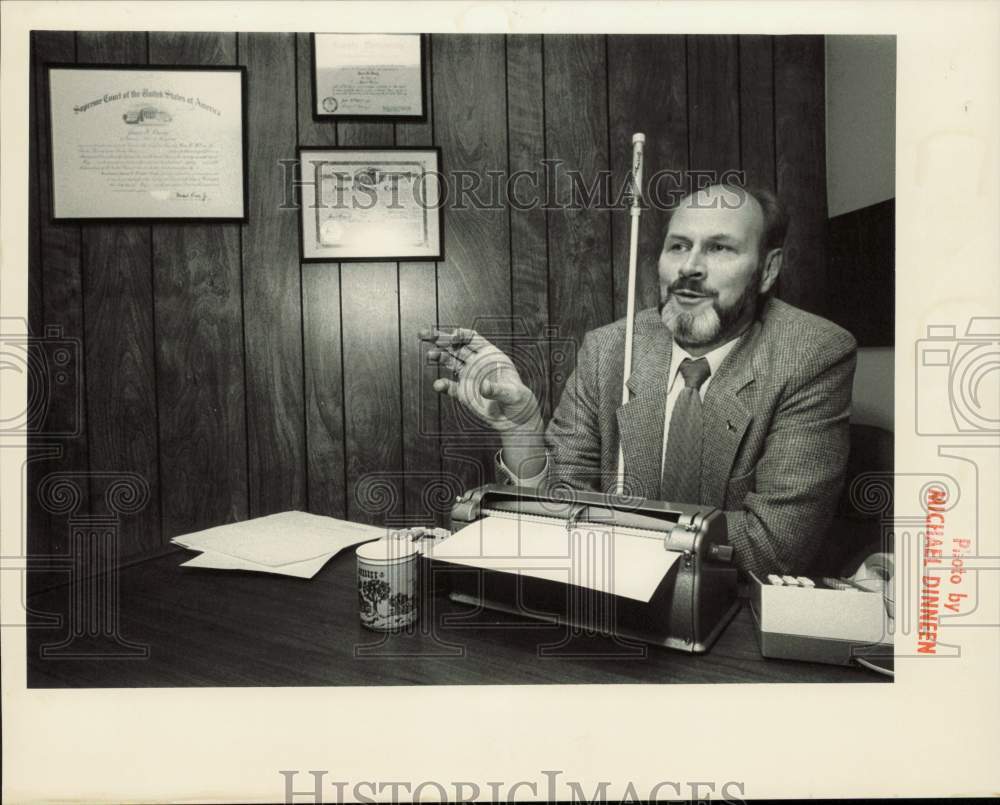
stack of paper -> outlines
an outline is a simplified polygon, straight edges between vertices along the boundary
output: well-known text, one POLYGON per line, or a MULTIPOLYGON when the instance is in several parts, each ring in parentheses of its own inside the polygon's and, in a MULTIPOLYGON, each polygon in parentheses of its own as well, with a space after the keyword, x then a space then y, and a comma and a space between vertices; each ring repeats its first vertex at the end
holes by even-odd
POLYGON ((436 559, 467 566, 546 579, 648 602, 664 577, 681 555, 664 549, 663 534, 579 522, 574 529, 567 529, 565 523, 551 518, 513 515, 504 513, 485 517, 470 524, 447 539, 432 546, 425 553, 436 559))
POLYGON ((186 567, 247 570, 310 578, 333 556, 344 548, 386 536, 384 528, 345 521, 298 511, 290 511, 217 527, 173 538, 172 543, 194 550, 203 551, 200 555, 184 563, 186 567))

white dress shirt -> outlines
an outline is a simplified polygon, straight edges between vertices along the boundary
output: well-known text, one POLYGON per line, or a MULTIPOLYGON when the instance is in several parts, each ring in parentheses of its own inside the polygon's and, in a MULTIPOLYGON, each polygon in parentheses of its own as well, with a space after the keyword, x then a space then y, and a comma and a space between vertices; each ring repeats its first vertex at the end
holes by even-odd
MULTIPOLYGON (((661 452, 661 468, 666 452, 670 421, 677 398, 684 387, 684 379, 678 377, 680 365, 685 358, 696 359, 674 341, 672 349, 671 362, 669 369, 669 384, 665 404, 663 438, 661 452)), ((716 373, 725 359, 738 342, 738 336, 702 356, 708 361, 711 373, 699 388, 699 395, 703 401, 705 393, 716 373)), ((502 461, 502 450, 497 453, 498 465, 511 479, 514 484, 529 487, 538 487, 545 478, 548 468, 547 460, 541 471, 530 478, 518 478, 502 461)))

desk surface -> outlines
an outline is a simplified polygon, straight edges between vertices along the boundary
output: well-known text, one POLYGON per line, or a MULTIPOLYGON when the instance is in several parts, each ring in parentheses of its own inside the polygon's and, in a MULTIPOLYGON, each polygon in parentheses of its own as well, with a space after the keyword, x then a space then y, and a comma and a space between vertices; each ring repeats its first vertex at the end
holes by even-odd
POLYGON ((29 597, 28 687, 314 686, 337 685, 808 682, 883 682, 884 678, 862 669, 761 658, 746 603, 707 655, 691 655, 656 647, 623 646, 606 637, 579 637, 567 643, 568 630, 556 624, 540 623, 455 603, 442 593, 427 597, 419 624, 409 633, 378 635, 359 626, 353 550, 343 551, 310 580, 246 572, 180 568, 180 564, 194 554, 179 550, 122 569, 114 577, 118 600, 118 641, 103 635, 114 633, 114 607, 70 606, 71 600, 86 601, 85 590, 102 589, 93 582, 56 587, 29 597), (62 613, 58 625, 43 625, 47 613, 62 613), (91 613, 74 623, 67 612, 91 613))

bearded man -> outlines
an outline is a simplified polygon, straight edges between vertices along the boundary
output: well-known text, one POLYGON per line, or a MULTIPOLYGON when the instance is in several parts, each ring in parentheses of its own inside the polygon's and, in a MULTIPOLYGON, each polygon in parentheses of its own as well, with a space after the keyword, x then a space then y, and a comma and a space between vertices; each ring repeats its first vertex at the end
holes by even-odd
POLYGON ((808 573, 824 539, 842 486, 849 448, 849 416, 857 344, 848 331, 770 296, 782 267, 787 218, 777 198, 768 191, 716 185, 686 196, 671 215, 659 260, 660 306, 636 313, 629 403, 621 405, 625 327, 624 318, 586 334, 557 408, 546 428, 536 399, 508 358, 472 330, 421 334, 435 345, 427 354, 456 375, 435 381, 435 389, 454 397, 500 433, 502 448, 496 460, 502 475, 519 485, 543 487, 559 484, 591 491, 616 491, 619 445, 624 458, 625 492, 647 498, 721 508, 739 566, 760 574, 808 573))

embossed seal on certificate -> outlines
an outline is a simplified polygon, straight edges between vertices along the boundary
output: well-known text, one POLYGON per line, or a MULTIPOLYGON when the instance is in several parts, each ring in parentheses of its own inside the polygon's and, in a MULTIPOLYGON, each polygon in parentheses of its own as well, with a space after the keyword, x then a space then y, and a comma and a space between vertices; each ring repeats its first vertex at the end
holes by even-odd
POLYGON ((336 221, 328 220, 321 225, 320 230, 320 242, 324 244, 328 244, 332 245, 340 242, 343 235, 343 226, 336 221))
POLYGON ((323 99, 322 104, 324 111, 328 113, 335 113, 338 107, 338 102, 335 97, 330 96, 323 99))

